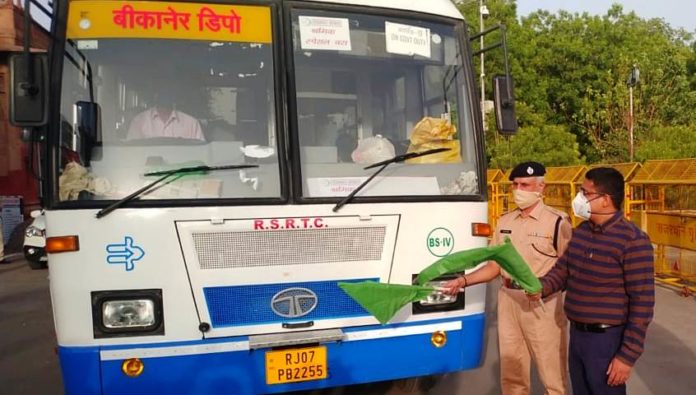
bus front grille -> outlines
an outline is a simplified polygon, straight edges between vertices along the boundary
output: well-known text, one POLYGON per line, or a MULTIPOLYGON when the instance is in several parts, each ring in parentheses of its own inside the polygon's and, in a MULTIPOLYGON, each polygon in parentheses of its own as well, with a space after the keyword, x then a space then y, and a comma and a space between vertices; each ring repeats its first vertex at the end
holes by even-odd
POLYGON ((304 229, 238 231, 210 232, 194 232, 192 236, 198 261, 201 269, 219 269, 270 266, 277 266, 345 262, 378 261, 382 259, 386 228, 382 226, 352 227, 304 229))
MULTIPOLYGON (((232 286, 206 287, 203 289, 207 306, 213 328, 278 323, 293 321, 310 321, 365 316, 370 315, 366 311, 342 290, 338 287, 336 281, 320 281, 314 282, 267 284, 232 286), (307 314, 300 317, 290 318, 284 317, 275 312, 272 303, 274 296, 280 292, 290 288, 311 290, 316 296, 316 307, 307 314)), ((364 281, 378 281, 377 278, 345 280, 345 282, 364 281)))

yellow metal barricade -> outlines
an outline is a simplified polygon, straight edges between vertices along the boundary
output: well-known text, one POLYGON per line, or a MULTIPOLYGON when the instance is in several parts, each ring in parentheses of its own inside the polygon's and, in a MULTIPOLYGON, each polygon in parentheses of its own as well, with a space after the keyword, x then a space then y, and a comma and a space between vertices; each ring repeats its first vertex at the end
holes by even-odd
POLYGON ((545 202, 547 205, 568 213, 574 226, 579 223, 573 215, 571 203, 578 190, 578 185, 582 182, 581 177, 586 172, 586 167, 581 165, 579 166, 549 167, 545 176, 545 202))
POLYGON ((506 195, 500 191, 500 181, 504 178, 505 174, 499 169, 487 169, 487 176, 488 198, 488 221, 491 226, 495 228, 497 221, 504 211, 505 199, 506 195))
POLYGON ((647 161, 629 183, 630 203, 633 221, 639 224, 649 235, 656 248, 656 278, 660 282, 679 287, 687 294, 696 292, 696 159, 682 159, 680 160, 659 160, 647 161))

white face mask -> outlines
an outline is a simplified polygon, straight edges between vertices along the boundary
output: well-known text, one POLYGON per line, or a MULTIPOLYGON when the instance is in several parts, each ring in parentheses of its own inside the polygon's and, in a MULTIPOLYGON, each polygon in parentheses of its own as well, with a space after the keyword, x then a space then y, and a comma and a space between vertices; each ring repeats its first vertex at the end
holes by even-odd
POLYGON ((574 215, 585 220, 589 220, 591 215, 591 211, 590 204, 589 200, 586 198, 582 192, 578 192, 572 202, 572 207, 574 215))
POLYGON ((513 198, 515 203, 519 208, 524 209, 530 207, 536 203, 541 200, 541 193, 537 192, 526 191, 515 189, 513 192, 513 198))

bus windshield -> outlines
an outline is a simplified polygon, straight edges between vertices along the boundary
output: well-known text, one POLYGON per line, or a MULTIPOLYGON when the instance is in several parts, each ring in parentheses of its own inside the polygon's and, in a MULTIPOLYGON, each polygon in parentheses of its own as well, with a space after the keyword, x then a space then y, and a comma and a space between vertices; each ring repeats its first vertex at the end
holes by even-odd
POLYGON ((479 193, 477 158, 472 109, 478 107, 469 102, 462 66, 462 46, 458 26, 454 24, 334 11, 295 9, 292 16, 293 50, 296 91, 297 144, 299 149, 302 195, 307 198, 345 197, 376 170, 364 170, 366 166, 401 154, 443 148, 447 151, 410 160, 403 164, 393 165, 359 192, 356 196, 475 195, 479 193))
MULTIPOLYGON (((195 166, 259 165, 255 168, 182 175, 143 195, 143 199, 279 198, 281 194, 276 125, 274 70, 269 7, 236 7, 232 12, 228 7, 199 4, 177 5, 135 2, 131 5, 116 3, 107 12, 111 31, 98 25, 100 16, 75 18, 80 12, 71 10, 63 67, 59 151, 59 196, 62 201, 71 200, 120 199, 152 181, 145 173, 195 166), (93 107, 99 107, 99 130, 89 130, 84 119, 94 113, 93 107)), ((73 2, 72 8, 83 3, 73 2)))

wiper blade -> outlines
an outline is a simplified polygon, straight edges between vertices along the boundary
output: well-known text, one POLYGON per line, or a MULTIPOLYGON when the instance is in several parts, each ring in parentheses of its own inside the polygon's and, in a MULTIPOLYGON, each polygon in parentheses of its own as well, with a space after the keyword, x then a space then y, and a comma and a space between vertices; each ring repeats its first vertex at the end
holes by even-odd
POLYGON ((207 166, 204 165, 200 166, 188 167, 171 170, 160 171, 145 173, 144 176, 155 176, 175 174, 180 174, 196 172, 204 172, 220 170, 233 169, 240 169, 253 168, 260 167, 257 165, 236 165, 214 166, 207 166))
POLYGON ((437 153, 448 151, 451 149, 449 148, 437 148, 428 150, 425 151, 408 153, 396 156, 387 160, 375 163, 364 168, 365 170, 373 168, 387 164, 394 163, 402 162, 406 160, 437 153))
POLYGON ((449 151, 451 148, 438 148, 419 152, 408 153, 396 156, 387 160, 383 161, 364 167, 365 170, 380 166, 382 167, 373 174, 356 188, 346 197, 334 206, 332 210, 333 212, 337 212, 342 207, 354 198, 356 194, 368 184, 389 165, 393 163, 403 162, 405 160, 442 152, 449 151))
POLYGON ((259 166, 257 165, 229 165, 225 166, 200 166, 188 167, 171 170, 153 172, 145 173, 144 176, 162 176, 125 197, 117 201, 96 213, 96 218, 101 218, 118 208, 135 199, 156 186, 168 178, 173 175, 178 175, 195 172, 204 172, 220 170, 254 168, 259 166))

